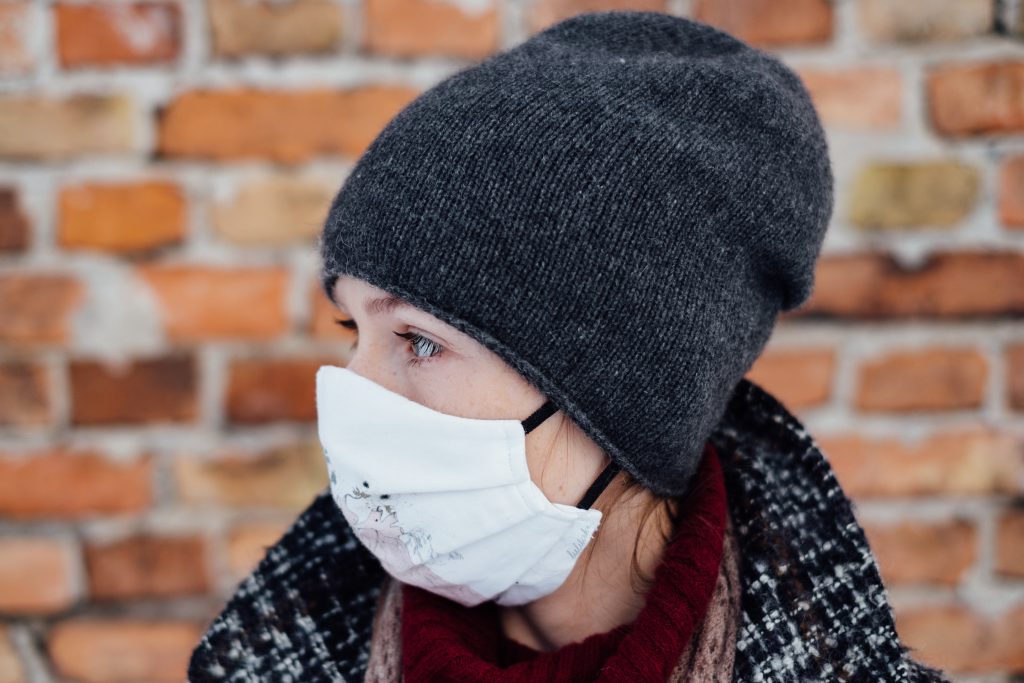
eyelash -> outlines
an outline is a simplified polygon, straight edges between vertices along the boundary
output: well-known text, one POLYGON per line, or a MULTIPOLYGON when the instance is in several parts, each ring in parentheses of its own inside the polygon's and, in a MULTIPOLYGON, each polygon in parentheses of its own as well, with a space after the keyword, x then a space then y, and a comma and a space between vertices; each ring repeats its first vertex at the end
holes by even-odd
MULTIPOLYGON (((443 353, 443 347, 432 340, 422 335, 412 332, 401 333, 393 331, 395 335, 403 338, 409 341, 412 348, 415 349, 416 345, 422 343, 428 344, 430 348, 436 348, 437 352, 429 356, 425 357, 415 355, 407 361, 409 365, 420 365, 431 360, 435 359, 443 353)), ((345 328, 350 330, 357 331, 357 326, 353 320, 347 319, 335 318, 335 322, 345 328)), ((358 340, 351 345, 353 349, 357 346, 358 340)))

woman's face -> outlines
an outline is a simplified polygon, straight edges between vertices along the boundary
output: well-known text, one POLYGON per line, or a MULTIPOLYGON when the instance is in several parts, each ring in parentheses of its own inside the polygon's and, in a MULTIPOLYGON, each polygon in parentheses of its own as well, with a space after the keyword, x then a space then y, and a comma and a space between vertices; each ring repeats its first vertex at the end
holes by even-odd
MULTIPOLYGON (((336 281, 333 292, 334 301, 341 314, 339 324, 357 331, 358 337, 347 368, 391 390, 432 409, 457 416, 485 419, 525 419, 545 402, 545 397, 497 355, 472 338, 422 310, 393 297, 387 292, 359 278, 343 274, 336 281)), ((526 442, 528 464, 532 479, 552 502, 575 504, 604 465, 604 453, 570 420, 565 418, 561 432, 565 435, 554 442, 564 415, 559 411, 527 435, 526 442)))

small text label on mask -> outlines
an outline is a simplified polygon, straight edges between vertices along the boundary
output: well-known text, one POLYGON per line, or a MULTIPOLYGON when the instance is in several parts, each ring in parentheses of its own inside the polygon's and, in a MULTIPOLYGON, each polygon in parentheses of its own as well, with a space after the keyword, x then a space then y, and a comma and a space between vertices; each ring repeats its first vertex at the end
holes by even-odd
POLYGON ((576 558, 586 545, 593 530, 589 528, 585 528, 582 533, 572 544, 566 551, 570 558, 575 560, 576 558))

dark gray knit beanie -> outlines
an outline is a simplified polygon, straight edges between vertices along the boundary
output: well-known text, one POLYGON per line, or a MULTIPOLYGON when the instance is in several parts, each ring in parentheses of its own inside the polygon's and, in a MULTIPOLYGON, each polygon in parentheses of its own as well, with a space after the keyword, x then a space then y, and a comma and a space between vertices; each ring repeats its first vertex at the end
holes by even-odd
POLYGON ((620 466, 657 494, 684 495, 701 453, 737 384, 763 350, 780 311, 798 307, 811 294, 815 265, 833 207, 833 180, 824 132, 808 93, 795 73, 776 58, 704 23, 656 12, 606 11, 574 16, 439 82, 401 109, 363 153, 333 200, 319 243, 323 285, 329 297, 338 274, 350 274, 403 298, 479 341, 511 365, 577 423, 620 466))

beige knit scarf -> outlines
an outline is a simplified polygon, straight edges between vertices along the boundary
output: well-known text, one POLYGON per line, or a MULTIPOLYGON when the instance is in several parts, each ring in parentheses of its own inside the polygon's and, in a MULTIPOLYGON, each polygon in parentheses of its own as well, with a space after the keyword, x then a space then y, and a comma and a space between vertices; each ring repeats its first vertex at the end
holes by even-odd
MULTIPOLYGON (((732 675, 737 629, 740 614, 739 551, 731 520, 727 511, 722 560, 715 587, 705 616, 668 679, 667 683, 693 682, 698 683, 730 683, 732 675)), ((368 667, 364 683, 399 683, 403 680, 401 649, 401 592, 399 583, 387 576, 375 614, 368 667)))

